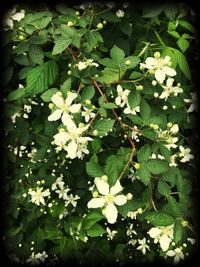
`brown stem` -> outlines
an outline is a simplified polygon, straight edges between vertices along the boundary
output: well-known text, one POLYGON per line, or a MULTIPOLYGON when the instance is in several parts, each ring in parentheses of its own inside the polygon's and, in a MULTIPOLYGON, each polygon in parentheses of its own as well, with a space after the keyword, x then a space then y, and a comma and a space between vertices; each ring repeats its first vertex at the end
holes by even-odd
POLYGON ((157 209, 154 202, 152 194, 152 190, 151 181, 149 184, 149 189, 151 196, 150 197, 151 203, 155 211, 157 211, 157 209))
POLYGON ((81 81, 78 88, 77 93, 79 94, 82 88, 82 81, 81 81))

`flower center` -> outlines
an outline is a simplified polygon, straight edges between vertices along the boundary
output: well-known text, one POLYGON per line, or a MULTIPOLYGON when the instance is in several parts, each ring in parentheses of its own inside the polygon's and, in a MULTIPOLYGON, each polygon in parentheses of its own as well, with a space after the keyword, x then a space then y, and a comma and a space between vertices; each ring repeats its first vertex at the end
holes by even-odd
POLYGON ((61 110, 64 112, 69 110, 69 108, 67 104, 65 103, 61 106, 61 110))
POLYGON ((113 199, 115 197, 111 194, 109 194, 105 196, 105 200, 107 203, 112 202, 113 202, 113 199))
POLYGON ((71 140, 75 140, 74 141, 78 139, 78 134, 75 132, 71 132, 70 134, 71 140))

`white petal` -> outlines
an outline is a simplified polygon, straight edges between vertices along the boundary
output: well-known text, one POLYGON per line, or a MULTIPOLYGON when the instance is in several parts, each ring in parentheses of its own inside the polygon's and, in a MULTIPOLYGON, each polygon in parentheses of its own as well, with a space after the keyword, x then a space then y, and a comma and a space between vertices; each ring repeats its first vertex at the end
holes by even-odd
POLYGON ((160 94, 159 98, 162 99, 168 98, 169 94, 169 92, 167 91, 163 91, 161 95, 160 94))
POLYGON ((90 200, 87 205, 88 208, 99 208, 103 207, 105 203, 105 199, 103 198, 94 198, 90 200))
POLYGON ((167 235, 163 235, 163 237, 162 235, 159 241, 161 248, 163 251, 167 251, 169 247, 171 240, 167 235))
POLYGON ((68 153, 68 157, 72 159, 74 159, 76 157, 77 151, 77 143, 73 141, 71 141, 68 145, 66 149, 68 153))
POLYGON ((152 57, 148 57, 145 62, 146 64, 146 68, 151 69, 153 69, 155 67, 156 63, 156 59, 152 57))
POLYGON ((9 18, 7 18, 4 20, 4 24, 8 26, 12 29, 14 25, 13 22, 14 21, 9 18))
POLYGON ((170 89, 173 85, 174 79, 172 78, 168 78, 166 83, 167 87, 170 87, 170 89))
POLYGON ((106 208, 105 211, 105 215, 109 223, 113 224, 115 223, 117 218, 118 212, 114 204, 110 203, 109 203, 106 208))
POLYGON ((76 125, 72 119, 71 118, 71 117, 67 119, 67 123, 65 124, 67 128, 68 132, 75 131, 77 129, 76 125))
POLYGON ((102 180, 98 179, 97 180, 96 178, 95 183, 100 194, 101 193, 103 195, 108 195, 109 193, 109 187, 108 183, 102 180))
POLYGON ((148 233, 149 234, 151 238, 155 238, 161 234, 162 230, 160 228, 154 227, 150 229, 148 233))
POLYGON ((62 118, 61 119, 63 123, 65 126, 70 125, 71 125, 71 122, 72 120, 70 116, 67 112, 63 112, 62 118))
POLYGON ((54 140, 55 144, 59 146, 59 145, 64 144, 69 140, 69 136, 68 133, 64 132, 59 132, 61 133, 56 133, 58 134, 54 135, 54 140))
POLYGON ((176 71, 172 68, 168 66, 164 66, 163 68, 162 66, 162 70, 166 73, 164 74, 168 74, 167 75, 172 77, 176 75, 176 71))
POLYGON ((15 14, 10 17, 14 20, 17 20, 18 22, 22 19, 23 19, 25 15, 23 12, 19 12, 15 14))
POLYGON ((175 252, 172 250, 168 250, 170 251, 167 251, 166 255, 171 257, 175 256, 175 252))
POLYGON ((160 69, 157 69, 155 72, 155 76, 156 80, 160 83, 164 83, 162 82, 164 81, 166 76, 165 72, 160 69))
POLYGON ((64 104, 64 100, 63 97, 56 93, 57 94, 55 94, 51 97, 51 101, 57 106, 60 107, 64 104))
POLYGON ((67 97, 65 101, 66 105, 70 106, 73 101, 77 96, 77 94, 76 93, 72 93, 70 92, 67 97))
POLYGON ((123 92, 123 90, 121 86, 122 85, 117 85, 117 92, 119 93, 123 92))
POLYGON ((120 105, 121 103, 121 97, 119 95, 115 100, 116 105, 120 105))
POLYGON ((62 112, 62 110, 58 109, 56 110, 49 116, 48 117, 48 121, 55 121, 59 119, 60 119, 62 112))
POLYGON ((74 104, 70 106, 69 109, 71 113, 76 113, 80 110, 81 106, 81 104, 74 104))
POLYGON ((124 195, 116 195, 118 196, 114 197, 114 203, 119 206, 120 206, 124 205, 127 201, 127 197, 124 195))
POLYGON ((119 180, 118 179, 114 186, 113 185, 110 189, 110 194, 115 195, 121 191, 122 191, 123 187, 121 185, 119 180))

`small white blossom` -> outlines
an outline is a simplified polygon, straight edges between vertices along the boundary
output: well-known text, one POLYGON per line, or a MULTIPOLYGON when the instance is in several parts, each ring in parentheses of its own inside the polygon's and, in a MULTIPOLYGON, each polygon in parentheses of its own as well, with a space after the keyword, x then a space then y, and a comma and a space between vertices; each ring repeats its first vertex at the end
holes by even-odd
POLYGON ((85 122, 87 122, 92 118, 94 118, 96 114, 93 112, 91 111, 93 110, 85 107, 83 109, 85 110, 81 112, 83 113, 81 113, 84 118, 85 116, 85 122))
POLYGON ((124 17, 125 12, 122 10, 118 10, 116 13, 117 17, 122 18, 124 17))
POLYGON ((114 236, 119 232, 115 230, 110 230, 110 228, 108 227, 106 228, 107 234, 107 239, 109 240, 113 240, 114 236))
MULTIPOLYGON (((137 235, 137 233, 133 228, 133 224, 131 223, 128 228, 126 233, 128 237, 129 236, 132 236, 132 234, 137 235)), ((129 217, 129 216, 128 215, 128 217, 129 217)))
POLYGON ((36 252, 32 252, 31 256, 25 261, 31 265, 38 265, 45 262, 45 261, 48 256, 46 252, 44 250, 41 254, 40 252, 36 254, 34 253, 36 252))
POLYGON ((198 111, 198 100, 196 92, 194 93, 192 93, 192 99, 184 99, 185 104, 186 103, 190 103, 190 106, 187 111, 189 113, 194 111, 198 111))
POLYGON ((60 188, 64 188, 64 184, 65 184, 62 179, 62 177, 58 177, 54 183, 53 183, 51 188, 53 191, 59 187, 60 188))
POLYGON ((78 95, 75 93, 69 92, 67 93, 67 97, 65 100, 62 96, 61 92, 58 92, 51 97, 51 101, 55 104, 56 108, 50 116, 48 116, 48 120, 51 121, 56 121, 61 118, 62 121, 64 125, 66 125, 72 120, 70 114, 79 112, 80 108, 81 108, 81 104, 71 104, 78 95))
POLYGON ((146 58, 145 63, 140 63, 140 66, 145 69, 152 70, 155 72, 155 78, 158 82, 162 84, 167 76, 168 76, 172 77, 176 75, 176 71, 173 68, 169 67, 169 66, 171 62, 171 58, 168 56, 166 56, 163 58, 159 56, 155 56, 156 53, 160 53, 158 52, 156 52, 153 57, 150 57, 146 58))
POLYGON ((49 189, 47 189, 43 191, 43 187, 39 188, 37 188, 36 191, 29 189, 28 195, 29 193, 31 196, 31 202, 34 203, 39 206, 40 204, 40 203, 44 205, 45 205, 45 201, 44 198, 50 195, 50 193, 49 189))
POLYGON ((128 103, 128 96, 130 92, 130 90, 122 90, 124 89, 120 86, 122 85, 118 85, 117 87, 117 91, 118 95, 115 100, 116 105, 121 106, 119 107, 124 107, 124 105, 128 103))
POLYGON ((128 103, 127 106, 124 110, 125 115, 126 114, 130 114, 135 115, 138 113, 136 112, 140 112, 140 106, 137 106, 133 108, 132 109, 128 103))
POLYGON ((101 195, 90 200, 87 204, 88 208, 100 208, 105 207, 105 209, 104 214, 107 219, 109 223, 113 224, 115 223, 117 219, 118 213, 117 209, 115 205, 121 206, 125 204, 127 202, 127 198, 125 195, 119 194, 123 189, 121 185, 119 180, 118 179, 114 186, 110 187, 109 186, 108 182, 100 178, 95 178, 95 184, 98 190, 101 195))
POLYGON ((175 264, 179 263, 182 258, 182 260, 184 259, 184 255, 182 251, 182 247, 178 247, 173 250, 170 250, 166 252, 166 255, 172 257, 174 257, 174 264, 175 264))
POLYGON ((58 197, 63 199, 66 200, 68 199, 68 195, 66 194, 71 190, 67 187, 65 188, 63 187, 59 189, 56 189, 55 191, 58 195, 58 197))
POLYGON ((146 239, 147 238, 142 238, 144 239, 138 239, 138 243, 140 244, 137 248, 137 250, 141 250, 143 254, 146 254, 146 251, 149 250, 150 250, 150 248, 148 244, 147 246, 146 239))
POLYGON ((14 23, 14 21, 18 21, 18 22, 22 19, 23 19, 25 15, 25 11, 24 10, 20 10, 20 12, 16 12, 16 8, 15 8, 8 10, 6 14, 5 15, 3 22, 4 26, 8 26, 9 28, 13 29, 14 23))
POLYGON ((93 63, 93 59, 87 59, 84 61, 79 61, 78 64, 74 65, 77 67, 79 67, 77 68, 81 71, 85 69, 89 66, 93 66, 97 67, 100 65, 98 63, 94 62, 93 63))
POLYGON ((190 154, 191 150, 192 149, 186 148, 185 148, 182 146, 180 146, 179 149, 180 151, 179 156, 183 158, 180 160, 180 161, 184 163, 185 162, 190 161, 190 159, 194 159, 194 155, 190 154))
POLYGON ((183 93, 183 89, 181 88, 177 85, 178 86, 173 86, 174 80, 173 78, 168 78, 166 82, 166 85, 162 85, 163 89, 164 89, 160 96, 158 97, 161 99, 165 99, 165 101, 166 101, 168 97, 172 94, 176 96, 180 93, 183 93))
POLYGON ((70 196, 69 194, 65 200, 67 200, 65 202, 65 206, 68 206, 70 204, 74 207, 78 206, 77 205, 77 200, 81 198, 77 195, 75 196, 72 195, 74 194, 70 194, 70 196))

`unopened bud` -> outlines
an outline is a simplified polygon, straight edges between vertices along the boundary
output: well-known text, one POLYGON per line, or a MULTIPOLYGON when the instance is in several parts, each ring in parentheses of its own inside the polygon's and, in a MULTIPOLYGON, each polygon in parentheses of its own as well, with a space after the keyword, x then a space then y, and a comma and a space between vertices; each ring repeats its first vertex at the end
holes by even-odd
POLYGON ((91 100, 88 99, 84 102, 89 105, 91 104, 91 100))
POLYGON ((140 168, 140 164, 139 163, 135 163, 134 165, 135 169, 139 169, 140 168))
POLYGON ((160 52, 155 52, 154 55, 155 58, 158 59, 159 59, 161 55, 160 56, 160 52))
POLYGON ((103 24, 102 23, 98 23, 97 28, 98 29, 103 29, 103 24))
POLYGON ((95 128, 95 130, 93 130, 92 134, 95 136, 99 135, 98 134, 98 132, 95 128))
POLYGON ((104 181, 107 182, 108 180, 108 176, 106 175, 104 175, 100 178, 104 181))

